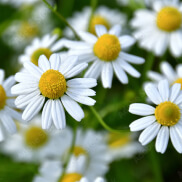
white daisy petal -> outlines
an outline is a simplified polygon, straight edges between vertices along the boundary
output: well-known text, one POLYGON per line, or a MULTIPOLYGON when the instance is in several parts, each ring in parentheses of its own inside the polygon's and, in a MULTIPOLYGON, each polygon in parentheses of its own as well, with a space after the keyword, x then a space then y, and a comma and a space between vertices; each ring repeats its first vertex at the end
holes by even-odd
POLYGON ((176 68, 177 73, 178 77, 182 77, 182 64, 178 64, 176 68))
POLYGON ((52 54, 49 59, 51 67, 51 69, 55 70, 59 70, 61 62, 61 58, 60 58, 59 54, 52 54))
POLYGON ((156 139, 155 148, 156 146, 156 151, 161 153, 163 154, 166 150, 168 144, 169 136, 169 128, 166 126, 162 126, 161 129, 160 129, 156 139))
POLYGON ((144 145, 145 145, 152 141, 156 136, 159 130, 161 125, 159 123, 155 122, 153 124, 149 126, 140 134, 139 140, 143 146, 144 145))
POLYGON ((43 71, 44 72, 45 72, 51 68, 50 65, 49 61, 45 55, 41 55, 38 60, 38 64, 39 66, 43 71))
POLYGON ((5 139, 5 135, 2 127, 0 124, 0 142, 1 142, 5 139))
POLYGON ((16 133, 16 125, 12 119, 9 115, 6 115, 2 114, 1 116, 1 120, 4 126, 9 133, 12 134, 16 133))
POLYGON ((158 83, 158 87, 159 93, 162 99, 162 102, 167 101, 168 101, 169 97, 169 84, 167 80, 163 80, 158 83))
POLYGON ((147 116, 142 118, 141 118, 134 121, 129 125, 131 131, 138 131, 142 130, 146 128, 156 121, 156 120, 155 116, 147 116))
POLYGON ((68 113, 72 116, 75 120, 80 121, 84 118, 84 113, 80 106, 73 100, 69 97, 65 95, 61 97, 61 102, 62 100, 63 105, 68 113))
POLYGON ((103 65, 103 66, 101 74, 102 83, 104 88, 111 88, 112 86, 113 72, 113 68, 111 63, 106 63, 104 64, 103 65))
POLYGON ((131 46, 135 43, 135 39, 133 37, 126 35, 119 37, 119 39, 121 46, 122 49, 125 49, 131 46))
POLYGON ((129 112, 133 114, 144 116, 145 116, 149 115, 154 114, 155 110, 155 108, 149 105, 140 103, 132 103, 134 104, 130 104, 129 108, 129 112))
POLYGON ((93 106, 94 105, 96 101, 93 99, 89 97, 75 94, 71 92, 67 91, 66 94, 74 100, 82 104, 89 105, 89 106, 93 106))
POLYGON ((15 103, 15 99, 8 99, 7 98, 6 103, 9 107, 16 108, 15 103))
POLYGON ((86 32, 79 32, 79 36, 82 37, 80 38, 86 42, 93 44, 97 41, 97 37, 94 35, 90 33, 86 32))
POLYGON ((114 25, 109 31, 109 34, 112 34, 118 36, 121 34, 122 29, 121 25, 117 24, 118 25, 114 25))
POLYGON ((39 96, 35 96, 32 100, 27 106, 24 111, 22 115, 23 120, 30 120, 39 112, 42 107, 45 100, 45 97, 44 97, 40 95, 39 96))
POLYGON ((52 112, 52 117, 54 124, 57 129, 64 129, 66 127, 66 123, 65 114, 62 104, 60 100, 53 100, 52 103, 52 107, 51 114, 52 112))
POLYGON ((105 26, 101 25, 96 25, 95 28, 96 33, 98 37, 102 36, 102 35, 107 33, 107 30, 105 26))
POLYGON ((9 77, 4 81, 2 85, 3 85, 3 86, 7 93, 15 83, 15 81, 14 76, 11 76, 9 77))
POLYGON ((49 129, 51 126, 52 122, 52 118, 50 112, 52 109, 52 104, 53 100, 48 100, 45 104, 43 108, 42 115, 42 129, 49 129))
POLYGON ((31 74, 22 72, 19 72, 15 74, 15 80, 18 82, 28 83, 26 82, 34 83, 38 83, 38 80, 34 77, 31 76, 31 74))
POLYGON ((156 72, 152 71, 149 71, 147 74, 148 77, 152 80, 158 82, 164 79, 164 77, 160 74, 156 72))
POLYGON ((15 110, 7 106, 5 106, 4 111, 6 114, 7 115, 11 116, 13 119, 23 122, 21 115, 23 115, 19 112, 18 112, 15 110))
POLYGON ((4 70, 0 69, 0 85, 2 85, 4 78, 5 75, 4 70))
POLYGON ((181 105, 182 103, 182 93, 180 93, 178 97, 175 99, 174 103, 178 105, 181 105))
POLYGON ((96 86, 97 84, 96 79, 92 78, 74 78, 76 79, 72 79, 68 81, 67 82, 67 86, 73 88, 91 88, 96 86))
POLYGON ((159 93, 159 92, 154 84, 147 84, 145 87, 145 91, 147 95, 152 102, 157 105, 161 103, 162 101, 162 99, 159 93))
POLYGON ((181 90, 181 84, 176 83, 171 87, 170 92, 170 96, 169 100, 172 102, 174 102, 177 97, 179 94, 181 90))
POLYGON ((69 88, 68 86, 67 91, 68 91, 78 95, 87 96, 95 96, 96 94, 96 92, 94 90, 90 89, 86 89, 78 88, 80 89, 74 88, 69 88))

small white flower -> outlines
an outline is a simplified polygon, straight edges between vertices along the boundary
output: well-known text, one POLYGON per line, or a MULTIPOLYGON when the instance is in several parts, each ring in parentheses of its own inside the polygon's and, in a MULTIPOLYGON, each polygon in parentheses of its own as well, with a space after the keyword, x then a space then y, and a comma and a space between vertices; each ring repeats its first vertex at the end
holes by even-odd
POLYGON ((138 115, 146 117, 138 119, 131 123, 130 126, 131 131, 139 131, 144 129, 139 138, 142 145, 146 145, 150 142, 157 136, 155 146, 157 152, 164 153, 166 150, 168 144, 169 136, 170 136, 173 145, 176 150, 180 153, 182 153, 182 120, 181 115, 182 109, 181 105, 182 103, 182 99, 181 84, 176 83, 169 89, 169 84, 167 80, 163 80, 158 83, 158 86, 153 84, 149 84, 145 87, 145 91, 150 100, 157 106, 155 107, 145 104, 137 103, 131 104, 129 108, 129 112, 138 115))
POLYGON ((50 157, 51 158, 56 156, 63 150, 64 146, 58 147, 62 142, 68 139, 67 133, 63 131, 63 132, 60 133, 59 131, 52 128, 49 130, 43 130, 41 126, 41 116, 39 115, 33 120, 32 120, 30 124, 26 125, 24 124, 18 125, 18 131, 13 137, 9 137, 3 144, 1 147, 1 151, 3 152, 7 155, 12 156, 16 161, 33 162, 38 162, 43 161, 48 158, 50 157))
POLYGON ((163 0, 159 1, 154 1, 153 4, 153 10, 147 10, 145 9, 136 11, 135 16, 136 17, 132 20, 131 24, 136 30, 134 33, 135 38, 139 41, 141 47, 153 52, 157 55, 163 55, 167 48, 169 47, 170 50, 173 55, 173 56, 178 57, 182 54, 182 43, 181 45, 182 39, 182 4, 179 2, 174 0, 170 1, 166 0, 162 1, 163 0))
POLYGON ((65 61, 61 60, 59 54, 52 54, 49 60, 44 55, 40 56, 38 63, 38 67, 33 64, 34 63, 28 62, 24 63, 25 72, 20 72, 15 75, 15 79, 20 83, 12 87, 11 91, 15 94, 19 95, 15 101, 18 108, 25 108, 22 117, 25 120, 31 120, 43 107, 42 116, 42 129, 50 128, 52 121, 57 129, 63 129, 66 125, 66 121, 64 107, 67 111, 75 120, 80 121, 84 117, 84 113, 82 109, 77 102, 87 105, 94 105, 96 101, 88 96, 95 96, 95 91, 89 89, 97 85, 96 80, 91 78, 78 78, 67 80, 83 71, 87 67, 87 63, 83 63, 76 65, 76 63, 78 60, 77 56, 69 56, 65 61))
POLYGON ((101 76, 102 83, 104 88, 112 88, 113 73, 114 71, 120 82, 124 84, 128 84, 128 78, 125 72, 129 73, 131 75, 136 78, 140 77, 140 73, 133 67, 128 63, 140 64, 144 63, 144 59, 124 52, 128 49, 128 48, 136 42, 133 37, 126 35, 120 36, 121 30, 121 26, 117 25, 113 26, 108 32, 105 26, 100 25, 96 25, 96 31, 97 37, 94 35, 87 32, 80 32, 79 34, 83 41, 75 41, 65 40, 59 44, 63 44, 70 49, 69 54, 72 55, 79 55, 79 62, 94 62, 86 72, 84 77, 89 78, 89 77, 97 79, 101 76))
POLYGON ((170 85, 175 84, 173 83, 178 83, 182 84, 182 64, 179 64, 177 65, 175 71, 173 68, 168 62, 162 62, 160 65, 160 69, 162 73, 163 74, 156 73, 158 72, 150 71, 148 72, 148 76, 154 83, 158 83, 160 81, 164 79, 167 79, 170 85))
MULTIPOLYGON (((95 25, 99 25, 98 24, 106 26, 109 29, 116 24, 121 24, 123 27, 126 23, 126 15, 117 10, 109 9, 110 8, 103 6, 101 6, 97 8, 91 21, 89 26, 89 20, 91 13, 91 8, 89 7, 85 7, 82 12, 76 12, 74 13, 72 18, 68 18, 68 21, 77 32, 84 31, 88 31, 91 33, 95 34, 95 25)), ((73 36, 73 32, 68 28, 67 27, 64 31, 64 34, 68 37, 72 38, 73 36)))
POLYGON ((11 87, 15 84, 15 80, 13 76, 11 76, 5 80, 4 79, 5 74, 3 70, 1 68, 0 71, 0 141, 3 141, 5 138, 7 131, 9 134, 13 134, 16 133, 16 125, 13 120, 17 120, 22 121, 21 119, 21 115, 20 113, 16 111, 16 107, 14 104, 15 96, 10 93, 10 91, 11 87))

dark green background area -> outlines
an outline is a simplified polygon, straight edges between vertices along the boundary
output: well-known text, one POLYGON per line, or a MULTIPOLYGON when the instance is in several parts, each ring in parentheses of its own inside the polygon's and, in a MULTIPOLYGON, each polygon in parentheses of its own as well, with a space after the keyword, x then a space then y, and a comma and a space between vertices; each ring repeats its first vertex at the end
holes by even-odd
MULTIPOLYGON (((159 177, 157 174, 162 172, 163 180, 166 182, 175 182, 182 181, 182 156, 176 152, 171 143, 169 142, 168 148, 165 154, 159 154, 154 151, 154 142, 147 146, 147 150, 145 153, 135 156, 131 159, 125 159, 114 162, 110 165, 110 171, 106 174, 107 182, 156 182, 159 177)), ((144 102, 145 98, 145 95, 142 90, 142 84, 143 78, 136 79, 129 77, 130 83, 124 86, 116 79, 114 79, 112 89, 103 89, 100 80, 96 89, 97 93, 95 98, 97 101, 95 107, 99 113, 104 115, 107 110, 111 111, 103 118, 108 125, 116 129, 127 128, 130 123, 138 117, 130 114, 128 111, 129 104, 135 102, 144 102)), ((10 157, 0 154, 0 182, 30 182, 38 170, 38 164, 18 163, 14 162, 10 157)), ((23 51, 17 52, 4 43, 6 42, 0 39, 0 67, 6 71, 6 76, 14 74, 18 71, 18 61, 16 61, 19 55, 23 53, 23 51), (14 65, 10 62, 14 59, 14 65)), ((85 6, 90 6, 90 0, 56 0, 58 11, 65 17, 70 17, 74 11, 80 11, 85 6)), ((0 36, 1 36, 6 27, 15 19, 24 19, 24 13, 19 13, 19 9, 6 5, 0 5, 0 36)), ((80 124, 81 127, 88 128, 93 128, 99 131, 103 129, 91 112, 89 108, 85 106, 83 106, 86 116, 80 124)), ((116 1, 110 0, 99 0, 98 4, 108 6, 108 7, 117 9, 127 14, 130 19, 133 13, 133 8, 119 7, 116 3, 116 1)), ((143 74, 143 68, 150 63, 149 57, 150 59, 151 54, 139 48, 136 44, 130 51, 131 53, 145 58, 146 62, 144 66, 135 66, 143 74)), ((182 58, 175 59, 168 53, 166 53, 165 58, 167 60, 174 66, 182 61, 182 58)), ((159 64, 164 58, 156 57, 152 69, 159 71, 159 64)), ((54 21, 55 27, 64 28, 64 24, 57 19, 53 14, 52 16, 52 21, 54 21)), ((71 117, 67 115, 67 121, 68 125, 73 126, 75 121, 71 117)))

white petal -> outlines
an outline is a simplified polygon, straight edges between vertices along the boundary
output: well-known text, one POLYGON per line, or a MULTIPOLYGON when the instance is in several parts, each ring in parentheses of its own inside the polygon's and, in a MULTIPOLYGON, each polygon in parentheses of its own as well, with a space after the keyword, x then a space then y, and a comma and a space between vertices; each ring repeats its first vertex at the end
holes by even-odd
POLYGON ((180 105, 182 104, 182 94, 181 91, 179 95, 174 102, 175 104, 180 105))
POLYGON ((161 103, 162 101, 162 99, 160 95, 159 96, 159 92, 154 84, 149 83, 149 85, 148 83, 145 87, 145 91, 150 100, 157 105, 161 103))
POLYGON ((148 116, 141 118, 134 121, 129 125, 131 131, 138 131, 142 130, 146 128, 154 122, 156 121, 156 120, 155 116, 148 116))
POLYGON ((12 134, 16 133, 16 125, 12 119, 9 115, 6 115, 2 114, 1 116, 1 120, 4 126, 9 133, 12 134))
POLYGON ((34 77, 31 76, 31 74, 22 72, 19 72, 15 74, 15 80, 18 82, 28 83, 26 82, 30 83, 38 83, 38 80, 34 77))
POLYGON ((5 134, 1 125, 0 126, 0 142, 2 142, 5 138, 5 134))
POLYGON ((176 101, 175 100, 178 96, 181 90, 181 84, 175 83, 176 84, 172 85, 170 92, 170 96, 169 100, 172 102, 176 101))
POLYGON ((45 100, 45 97, 41 96, 36 96, 27 106, 24 111, 22 116, 23 120, 31 120, 41 109, 45 100))
POLYGON ((43 108, 42 115, 42 129, 49 129, 51 126, 52 122, 52 118, 50 112, 51 114, 52 108, 52 100, 48 100, 45 104, 43 108))
POLYGON ((94 35, 88 32, 79 32, 79 36, 82 37, 80 38, 86 42, 91 43, 89 44, 93 44, 97 41, 97 37, 94 35))
POLYGON ((148 77, 152 80, 156 82, 158 82, 164 79, 164 77, 160 74, 156 72, 152 71, 149 71, 147 74, 148 77))
POLYGON ((178 64, 176 67, 176 69, 178 77, 182 77, 182 64, 178 64))
POLYGON ((169 97, 169 84, 167 80, 163 80, 158 83, 158 87, 159 93, 162 99, 162 102, 168 101, 169 97))
POLYGON ((169 128, 166 126, 162 126, 157 136, 155 145, 156 149, 157 152, 164 153, 166 150, 168 144, 169 136, 169 128))
POLYGON ((7 105, 12 108, 16 108, 15 103, 15 99, 7 99, 6 102, 7 105))
POLYGON ((130 105, 129 108, 129 112, 133 114, 144 116, 145 116, 149 115, 154 114, 155 110, 155 108, 149 105, 140 103, 134 103, 130 105))
POLYGON ((117 36, 118 37, 121 33, 122 29, 121 25, 117 24, 118 25, 114 25, 109 31, 109 34, 112 34, 117 36))
POLYGON ((50 60, 51 69, 58 70, 59 70, 61 63, 61 59, 59 55, 60 54, 52 54, 50 57, 49 62, 50 60))
POLYGON ((107 33, 107 30, 105 26, 101 25, 96 25, 95 28, 96 33, 98 37, 102 36, 102 35, 107 33))
POLYGON ((60 100, 53 100, 52 103, 52 109, 51 114, 52 112, 52 117, 54 124, 57 129, 62 129, 66 127, 65 111, 64 110, 62 104, 60 100))
POLYGON ((139 140, 143 146, 144 145, 145 145, 152 141, 156 136, 157 135, 160 128, 160 124, 156 122, 153 123, 153 124, 149 126, 140 134, 139 140))
POLYGON ((50 69, 50 64, 46 56, 45 55, 41 55, 38 60, 38 64, 39 66, 43 71, 44 72, 45 72, 50 69))
POLYGON ((69 97, 65 95, 61 97, 61 102, 62 100, 63 105, 68 113, 76 120, 79 121, 84 118, 84 113, 81 107, 73 100, 69 97))
POLYGON ((128 83, 128 78, 126 74, 120 66, 118 62, 114 61, 115 62, 112 62, 114 70, 115 73, 117 77, 120 81, 121 83, 126 84, 128 83))
POLYGON ((68 87, 77 88, 91 88, 96 86, 97 84, 96 79, 92 78, 74 78, 76 79, 72 79, 68 81, 67 80, 67 85, 68 87))
POLYGON ((113 68, 111 63, 106 63, 104 64, 103 65, 103 66, 101 74, 102 83, 104 88, 111 88, 112 86, 113 72, 113 68))
POLYGON ((7 93, 15 83, 15 81, 14 76, 11 76, 9 77, 4 81, 2 85, 3 85, 3 86, 7 93))
POLYGON ((90 89, 86 89, 78 88, 80 89, 74 88, 67 88, 67 91, 71 92, 78 95, 87 96, 95 96, 96 94, 96 92, 94 90, 90 89))
POLYGON ((91 98, 86 96, 78 95, 74 93, 67 91, 66 94, 74 100, 78 102, 86 105, 93 106, 94 105, 96 101, 95 100, 91 98))
POLYGON ((133 37, 126 35, 119 37, 120 45, 121 43, 121 48, 123 49, 127 48, 131 46, 135 43, 135 39, 133 37))
POLYGON ((5 75, 4 70, 0 69, 0 85, 2 85, 4 78, 5 75))
POLYGON ((15 110, 7 106, 5 106, 4 111, 6 114, 7 115, 11 116, 12 118, 21 122, 23 121, 21 116, 23 115, 19 112, 18 112, 15 110))

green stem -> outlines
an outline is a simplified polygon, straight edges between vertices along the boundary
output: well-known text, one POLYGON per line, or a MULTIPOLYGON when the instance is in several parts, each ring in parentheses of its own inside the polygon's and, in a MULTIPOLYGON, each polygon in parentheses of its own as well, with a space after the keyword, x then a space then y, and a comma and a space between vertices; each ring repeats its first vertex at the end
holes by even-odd
POLYGON ((110 132, 117 133, 129 132, 129 129, 117 130, 114 129, 107 125, 96 110, 95 109, 94 107, 89 107, 92 112, 95 116, 99 122, 104 128, 110 132))
POLYGON ((152 148, 149 152, 149 156, 150 162, 153 172, 155 179, 154 181, 157 182, 163 182, 162 172, 161 169, 159 160, 155 150, 153 149, 152 148))
POLYGON ((58 180, 58 182, 62 181, 63 178, 66 173, 67 168, 70 161, 70 159, 74 149, 76 140, 77 128, 77 123, 75 127, 76 128, 74 128, 72 141, 70 149, 69 149, 67 157, 65 161, 65 165, 63 166, 63 170, 62 174, 58 180))
POLYGON ((60 20, 65 23, 65 25, 69 27, 72 31, 77 39, 80 40, 80 38, 76 31, 75 30, 66 20, 59 12, 57 12, 56 8, 53 8, 46 0, 42 0, 47 6, 60 20))

